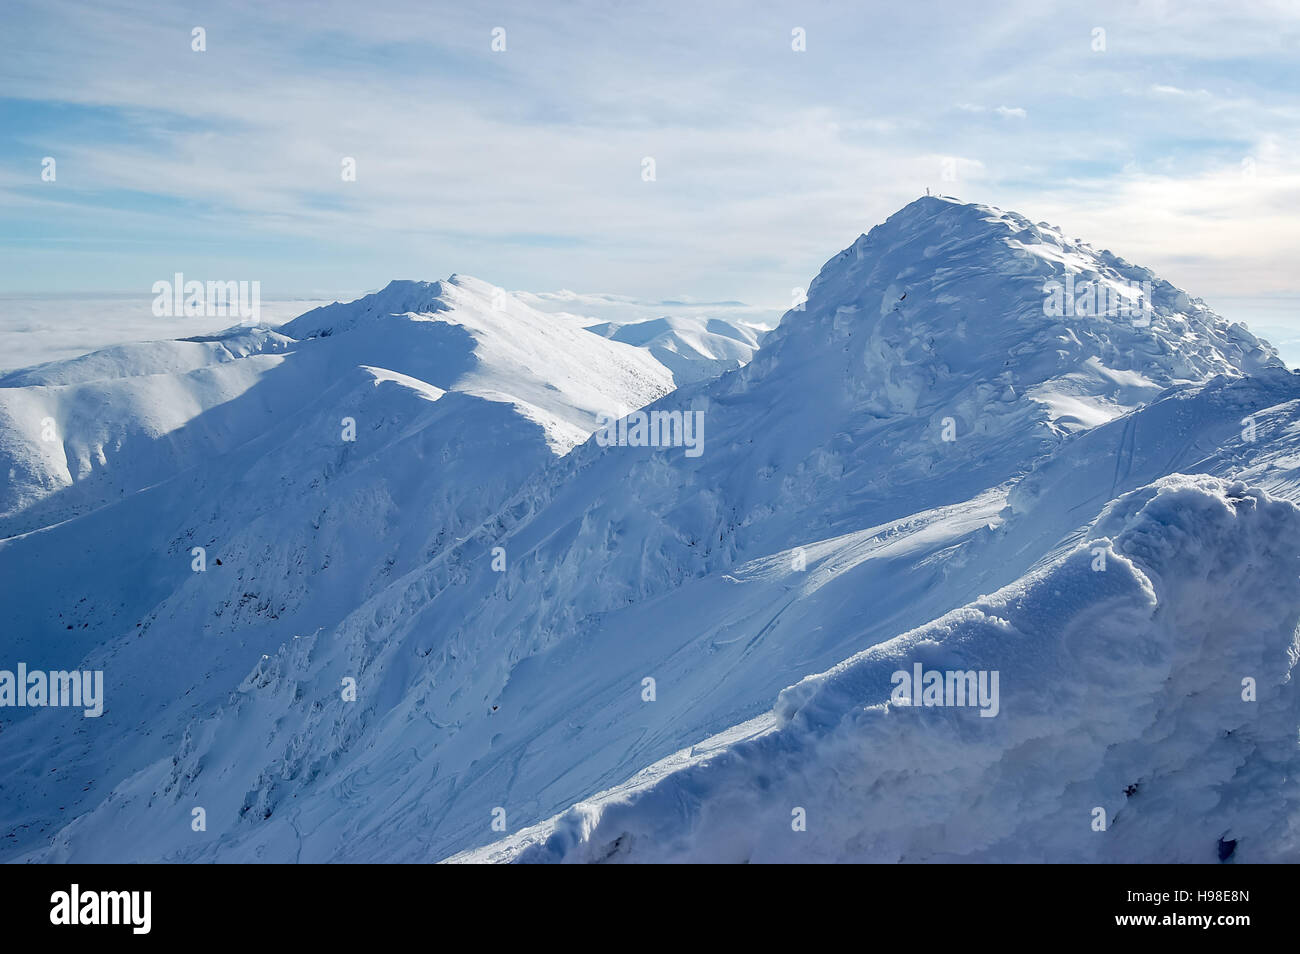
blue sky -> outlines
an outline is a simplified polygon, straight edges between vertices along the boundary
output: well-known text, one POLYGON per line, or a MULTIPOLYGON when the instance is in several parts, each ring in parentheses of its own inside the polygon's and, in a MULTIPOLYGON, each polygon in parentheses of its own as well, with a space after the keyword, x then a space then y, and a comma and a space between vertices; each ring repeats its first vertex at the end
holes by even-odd
POLYGON ((179 271, 198 279, 261 280, 265 296, 333 294, 379 287, 392 278, 437 278, 462 271, 513 289, 577 289, 651 298, 735 299, 784 306, 830 256, 927 188, 1020 211, 1145 265, 1210 301, 1271 300, 1284 315, 1300 290, 1300 6, 1295 3, 1168 3, 861 3, 318 3, 2 0, 0 21, 0 294, 141 291, 179 271), (356 158, 357 181, 341 180, 342 157, 356 158), (205 28, 207 51, 191 50, 192 28, 205 28), (44 156, 56 158, 56 181, 41 181, 44 156), (506 51, 491 50, 495 27, 505 28, 506 51), (643 158, 654 157, 656 180, 642 180, 643 158), (793 29, 806 32, 806 51, 792 50, 793 29))

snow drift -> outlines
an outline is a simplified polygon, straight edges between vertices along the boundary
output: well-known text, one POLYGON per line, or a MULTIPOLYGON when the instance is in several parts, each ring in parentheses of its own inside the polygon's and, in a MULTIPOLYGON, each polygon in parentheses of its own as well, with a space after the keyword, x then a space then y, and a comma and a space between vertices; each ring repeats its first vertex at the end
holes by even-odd
POLYGON ((1044 570, 786 689, 770 714, 657 764, 627 783, 528 831, 457 860, 648 862, 954 862, 1216 862, 1225 843, 1242 862, 1300 861, 1300 786, 1296 778, 1300 698, 1294 678, 1300 617, 1300 509, 1236 482, 1176 476, 1125 495, 1106 508, 1083 546, 1044 570), (917 662, 932 670, 1000 672, 1000 710, 987 720, 974 708, 908 707, 891 701, 894 671, 911 671, 917 662))

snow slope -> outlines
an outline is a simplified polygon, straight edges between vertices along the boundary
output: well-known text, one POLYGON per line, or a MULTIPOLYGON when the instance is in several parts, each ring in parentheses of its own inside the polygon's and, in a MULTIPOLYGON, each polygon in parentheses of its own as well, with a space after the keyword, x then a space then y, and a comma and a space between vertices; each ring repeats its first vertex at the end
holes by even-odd
MULTIPOLYGON (((913 203, 833 258, 747 366, 663 395, 648 409, 704 412, 704 452, 584 443, 557 457, 594 403, 581 392, 582 369, 515 345, 516 324, 479 305, 496 295, 454 279, 451 289, 396 282, 381 301, 316 310, 281 330, 301 353, 336 341, 349 360, 392 333, 404 336, 390 359, 366 361, 371 389, 390 387, 448 415, 365 457, 368 475, 355 489, 336 483, 340 460, 291 442, 232 492, 205 483, 198 498, 238 510, 287 472, 296 474, 235 549, 233 589, 211 593, 189 580, 185 609, 149 631, 174 644, 173 681, 119 717, 107 771, 58 823, 47 806, 81 786, 44 781, 50 763, 81 765, 101 756, 59 747, 0 764, 0 785, 22 793, 1 818, 9 825, 43 823, 10 840, 9 858, 101 860, 435 860, 496 841, 492 809, 502 809, 509 832, 537 824, 700 741, 763 716, 780 690, 1006 587, 1056 564, 1113 498, 1178 471, 1248 479, 1281 496, 1295 496, 1296 433, 1285 416, 1300 389, 1269 347, 1151 274, 1010 213, 930 197, 913 203), (1152 281, 1153 319, 1141 325, 1105 316, 1064 319, 1044 315, 1043 286, 1067 272, 1099 279, 1152 281), (298 551, 273 545, 294 523, 277 512, 309 487, 301 519, 331 527, 332 543, 303 553, 313 575, 284 614, 278 582, 266 614, 263 581, 298 565, 298 551), (480 495, 474 482, 492 469, 491 434, 537 426, 546 454, 495 453, 519 468, 480 495), (462 444, 422 445, 486 404, 506 417, 474 421, 467 463, 453 473, 420 474, 423 462, 460 460, 462 444), (195 638, 194 619, 222 605, 229 661, 198 676, 192 660, 214 647, 195 638), (474 340, 474 355, 450 375, 412 370, 446 364, 461 334, 474 340), (341 553, 355 570, 326 577, 320 567, 341 553), (1261 422, 1248 448, 1239 445, 1242 415, 1261 422), (192 807, 207 808, 208 831, 190 830, 192 807), (125 725, 130 724, 155 727, 156 739, 130 736, 125 725), (421 493, 433 486, 446 495, 427 512, 421 493), (340 684, 357 679, 357 701, 342 699, 340 684)), ((90 635, 80 645, 121 672, 118 697, 133 690, 150 656, 108 656, 90 635)), ((107 517, 82 535, 107 540, 121 523, 107 517)), ((573 324, 572 334, 653 360, 573 324)), ((181 591, 165 580, 156 585, 168 611, 181 591)), ((1135 613, 1143 637, 1166 631, 1135 613)), ((130 526, 147 523, 153 510, 141 502, 130 526)), ((47 741, 55 732, 49 720, 27 738, 47 741)), ((218 524, 199 524, 194 539, 209 539, 218 524)), ((316 428, 340 413, 330 402, 316 428)), ((102 575, 103 552, 85 574, 102 575)))
POLYGON ((4 433, 8 537, 0 541, 6 659, 36 668, 103 668, 109 697, 117 700, 95 724, 72 724, 57 710, 4 709, 0 825, 12 846, 100 796, 98 790, 173 748, 192 718, 210 713, 263 655, 297 635, 328 630, 371 595, 482 522, 534 472, 611 408, 640 405, 671 388, 670 374, 641 350, 591 336, 580 327, 505 301, 495 309, 486 284, 459 277, 448 283, 398 283, 373 297, 308 313, 293 324, 302 341, 276 332, 236 330, 213 339, 133 345, 11 375, 0 395, 10 426, 4 433), (41 441, 41 419, 57 421, 58 440, 41 441), (195 546, 205 550, 204 572, 194 572, 195 546))
POLYGON ((1043 570, 784 690, 770 713, 654 765, 626 784, 461 861, 732 862, 1216 862, 1221 841, 1233 841, 1239 861, 1274 862, 1300 859, 1300 792, 1295 777, 1300 698, 1293 675, 1300 610, 1300 509, 1237 482, 1176 476, 1125 495, 1108 505, 1080 547, 1043 570), (892 703, 893 672, 910 672, 918 661, 927 669, 1000 672, 1000 710, 986 719, 977 708, 922 708, 892 703), (1256 681, 1258 698, 1243 702, 1242 679, 1256 681), (1093 827, 1096 809, 1104 810, 1105 830, 1093 827), (802 809, 807 829, 791 821, 802 809))

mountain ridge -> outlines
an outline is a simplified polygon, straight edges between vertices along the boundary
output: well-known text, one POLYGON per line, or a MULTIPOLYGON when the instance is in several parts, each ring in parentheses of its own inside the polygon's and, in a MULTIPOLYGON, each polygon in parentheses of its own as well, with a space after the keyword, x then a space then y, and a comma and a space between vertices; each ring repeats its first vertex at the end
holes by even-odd
MULTIPOLYGON (((117 743, 109 797, 81 797, 45 780, 0 820, 14 826, 52 798, 70 796, 77 817, 42 846, 29 838, 6 857, 203 860, 435 860, 495 840, 487 808, 505 807, 512 829, 545 820, 665 757, 761 715, 785 687, 1012 584, 1070 547, 1112 496, 1168 476, 1173 465, 1229 480, 1257 459, 1271 491, 1295 491, 1286 460, 1294 439, 1278 409, 1299 398, 1298 377, 1276 367, 1268 346, 1153 280, 1153 321, 1146 328, 1096 315, 1068 322, 1045 313, 1043 284, 1075 266, 1078 276, 1128 280, 1136 268, 1055 237, 1024 219, 987 208, 918 200, 835 255, 746 366, 648 399, 642 410, 703 413, 704 453, 698 460, 673 447, 602 446, 594 436, 560 454, 544 428, 473 376, 484 357, 463 341, 500 324, 493 286, 468 280, 391 285, 353 307, 325 306, 296 319, 297 342, 354 340, 348 377, 280 456, 252 456, 240 494, 217 496, 220 509, 253 507, 230 569, 241 576, 231 589, 193 580, 165 599, 144 640, 178 632, 216 605, 239 622, 205 625, 242 641, 251 669, 227 654, 198 703, 173 705, 159 689, 150 717, 166 725, 162 743, 117 743), (400 397, 402 403, 357 417, 384 424, 354 453, 326 431, 355 395, 400 397), (294 561, 294 606, 274 620, 283 591, 262 584, 294 561), (1231 443, 1236 413, 1260 414, 1258 447, 1231 443), (431 330, 464 362, 405 352, 431 330), (212 834, 194 839, 186 814, 193 803, 208 807, 212 834), (493 452, 493 434, 514 432, 530 454, 493 452), (1133 434, 1167 428, 1170 440, 1135 454, 1133 434), (478 303, 467 327, 446 322, 459 300, 478 303), (358 679, 357 702, 340 698, 340 679, 358 679), (345 584, 327 571, 350 552, 345 584), (656 677, 657 701, 641 700, 645 677, 656 677), (282 484, 272 499, 257 502, 254 488, 282 484), (465 391, 446 391, 446 380, 473 382, 465 391), (285 545, 258 553, 277 534, 285 545)), ((40 756, 0 765, 6 788, 43 770, 40 756)), ((565 341, 602 340, 577 320, 551 325, 536 323, 565 341)), ((181 656, 208 648, 200 637, 173 650, 177 694, 192 675, 181 656)), ((528 368, 497 332, 487 356, 513 372, 528 368)), ((188 496, 179 496, 166 547, 186 540, 188 496)), ((206 541, 227 516, 200 523, 196 539, 206 541)), ((103 657, 130 653, 129 631, 103 657)))

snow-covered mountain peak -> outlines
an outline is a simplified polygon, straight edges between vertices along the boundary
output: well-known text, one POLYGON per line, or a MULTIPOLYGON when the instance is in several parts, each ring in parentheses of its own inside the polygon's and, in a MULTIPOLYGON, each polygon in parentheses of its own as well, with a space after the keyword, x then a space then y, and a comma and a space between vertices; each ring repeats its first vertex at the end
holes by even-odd
POLYGON ((351 302, 338 302, 314 309, 281 326, 281 332, 291 337, 303 339, 329 335, 351 329, 363 321, 413 314, 430 314, 449 310, 450 306, 445 297, 451 281, 435 281, 393 280, 382 289, 351 302))
POLYGON ((455 275, 444 281, 396 281, 356 301, 319 307, 272 331, 234 327, 219 335, 179 341, 136 343, 7 375, 0 382, 0 464, 10 479, 0 487, 0 535, 21 533, 88 511, 241 444, 319 400, 344 400, 335 420, 355 413, 353 389, 361 382, 385 382, 413 388, 425 397, 452 392, 506 407, 535 428, 552 455, 563 454, 588 437, 602 415, 627 413, 673 390, 673 373, 645 349, 591 335, 575 317, 540 313, 495 286, 469 276, 455 275), (42 428, 59 438, 41 440, 42 428))
POLYGON ((353 334, 360 339, 349 346, 379 352, 369 364, 412 375, 437 387, 514 405, 521 414, 543 428, 555 453, 563 453, 587 438, 601 414, 625 413, 673 389, 672 374, 646 350, 590 335, 574 317, 541 313, 499 287, 468 275, 457 274, 435 282, 398 280, 354 302, 332 304, 304 314, 279 330, 298 340, 353 334), (593 379, 592 368, 604 368, 608 373, 593 379))
MULTIPOLYGON (((1067 237, 1057 228, 988 206, 929 196, 910 203, 827 262, 808 290, 807 302, 788 313, 748 373, 754 379, 781 365, 810 362, 818 351, 843 366, 842 383, 868 411, 883 416, 950 410, 961 429, 960 404, 970 413, 1027 399, 1039 406, 1039 423, 1058 431, 1071 431, 1114 418, 1171 386, 1283 366, 1272 347, 1148 270, 1067 237)), ((969 417, 966 431, 978 425, 969 417)))
POLYGON ((569 316, 551 317, 530 307, 505 290, 489 282, 467 275, 453 273, 447 279, 432 281, 398 279, 391 281, 381 289, 350 302, 338 302, 314 309, 283 325, 279 330, 290 337, 302 339, 339 333, 378 320, 438 316, 455 323, 470 315, 486 316, 495 313, 499 324, 514 323, 549 325, 573 323, 569 316), (449 315, 459 309, 461 314, 449 315))

